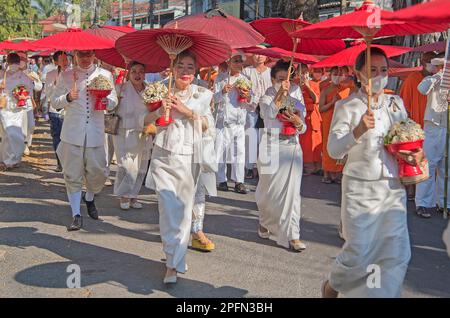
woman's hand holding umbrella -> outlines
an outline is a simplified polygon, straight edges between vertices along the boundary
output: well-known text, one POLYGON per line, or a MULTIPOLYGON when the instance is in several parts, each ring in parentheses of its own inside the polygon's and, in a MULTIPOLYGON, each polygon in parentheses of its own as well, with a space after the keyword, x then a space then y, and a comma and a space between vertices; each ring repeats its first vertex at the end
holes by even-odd
POLYGON ((360 121, 358 125, 353 131, 354 138, 357 140, 365 133, 369 130, 375 128, 375 119, 373 113, 369 108, 362 116, 360 121))

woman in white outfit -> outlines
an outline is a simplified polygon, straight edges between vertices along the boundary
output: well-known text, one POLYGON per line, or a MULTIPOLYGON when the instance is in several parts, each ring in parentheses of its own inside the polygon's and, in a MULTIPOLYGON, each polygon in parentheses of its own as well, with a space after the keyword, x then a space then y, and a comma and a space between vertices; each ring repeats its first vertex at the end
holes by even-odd
POLYGON ((174 94, 164 100, 161 109, 162 113, 169 109, 174 122, 166 127, 159 127, 155 140, 149 172, 146 182, 146 186, 155 190, 158 198, 160 231, 164 251, 166 255, 166 273, 164 283, 176 283, 177 277, 177 272, 184 273, 187 269, 185 260, 190 236, 192 215, 196 186, 200 172, 199 147, 202 140, 202 132, 206 132, 214 123, 210 108, 213 93, 204 88, 192 84, 197 67, 195 54, 185 51, 178 56, 175 67, 175 83, 174 94))
MULTIPOLYGON (((388 81, 388 59, 383 51, 373 47, 371 51, 372 59, 371 65, 372 73, 372 108, 367 110, 367 78, 365 62, 366 58, 365 51, 358 56, 355 67, 355 73, 362 85, 361 89, 347 98, 336 103, 327 147, 331 157, 338 159, 348 157, 343 173, 341 216, 344 236, 346 241, 340 253, 333 263, 329 280, 325 281, 322 287, 322 296, 331 298, 337 297, 339 293, 346 297, 400 297, 403 283, 411 253, 407 224, 406 191, 399 179, 396 158, 386 151, 383 140, 394 123, 406 119, 407 114, 400 96, 384 94, 384 89, 388 81)), ((406 152, 400 155, 412 165, 422 161, 423 150, 415 152, 406 152)))
POLYGON ((131 208, 138 209, 142 209, 142 204, 137 201, 137 198, 143 183, 148 167, 152 137, 142 133, 144 126, 144 118, 147 116, 147 120, 155 120, 158 115, 154 111, 150 118, 146 115, 149 113, 141 96, 141 92, 145 89, 145 66, 139 63, 133 62, 130 69, 129 76, 129 80, 123 84, 119 85, 116 90, 120 94, 119 99, 120 101, 117 112, 120 118, 118 134, 113 136, 114 149, 116 155, 118 168, 114 185, 114 194, 120 197, 120 209, 127 210, 131 208))
POLYGON ((298 251, 304 250, 306 247, 304 243, 300 241, 300 221, 301 201, 300 192, 303 164, 301 147, 298 136, 306 131, 306 126, 304 122, 304 105, 297 99, 299 87, 289 82, 288 77, 289 62, 278 61, 271 71, 271 75, 274 86, 270 87, 260 101, 260 113, 265 126, 259 150, 258 166, 259 180, 255 195, 260 214, 258 234, 262 238, 269 238, 275 240, 278 245, 298 251), (297 132, 293 135, 289 136, 281 134, 282 122, 277 119, 277 114, 287 105, 294 105, 296 110, 283 112, 284 118, 295 126, 297 132))

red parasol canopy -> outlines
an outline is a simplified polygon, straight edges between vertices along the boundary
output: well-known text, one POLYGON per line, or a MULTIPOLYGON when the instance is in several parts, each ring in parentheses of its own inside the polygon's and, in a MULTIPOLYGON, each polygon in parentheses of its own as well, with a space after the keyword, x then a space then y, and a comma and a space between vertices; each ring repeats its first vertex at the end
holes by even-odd
POLYGON ((252 28, 246 23, 240 19, 228 14, 219 9, 212 9, 205 13, 191 15, 179 18, 168 23, 163 28, 178 28, 196 31, 210 35, 222 40, 233 48, 251 47, 264 42, 264 37, 252 28))
MULTIPOLYGON (((354 66, 356 59, 360 53, 367 49, 367 45, 364 43, 360 43, 355 45, 325 59, 311 66, 314 68, 318 68, 338 66, 354 66)), ((372 47, 376 47, 382 49, 386 54, 389 58, 407 53, 413 50, 411 49, 413 48, 397 46, 376 45, 372 45, 372 47)))
POLYGON ((413 49, 413 52, 431 52, 435 51, 436 52, 445 52, 446 46, 446 42, 444 41, 438 41, 440 42, 436 42, 420 46, 413 49))
POLYGON ((409 23, 402 22, 397 19, 392 19, 397 15, 392 12, 381 9, 370 1, 365 1, 361 7, 353 12, 322 21, 292 33, 292 37, 307 38, 336 39, 344 39, 348 38, 357 39, 368 37, 375 38, 389 36, 402 36, 426 33, 440 32, 448 29, 448 23, 425 23, 419 20, 409 23))
MULTIPOLYGON (((274 58, 279 59, 286 57, 290 58, 293 52, 285 50, 281 48, 274 47, 266 48, 253 47, 249 48, 243 49, 245 53, 248 53, 262 55, 274 58)), ((319 62, 319 59, 311 55, 300 53, 294 53, 294 62, 298 63, 309 64, 319 62)))
POLYGON ((11 51, 23 52, 30 51, 35 51, 37 50, 35 46, 32 44, 36 42, 26 40, 18 42, 14 42, 9 40, 7 40, 0 43, 0 50, 11 51))
POLYGON ((395 12, 391 17, 387 17, 388 20, 398 20, 409 21, 413 22, 420 21, 423 23, 450 23, 450 0, 436 0, 424 3, 415 5, 395 12))
POLYGON ((74 28, 70 28, 65 31, 53 35, 33 42, 33 46, 39 49, 55 49, 64 51, 77 50, 90 50, 111 48, 114 47, 114 42, 91 34, 87 32, 80 29, 74 28))
POLYGON ((127 34, 120 38, 116 42, 116 47, 119 52, 131 60, 138 61, 144 64, 151 65, 154 72, 158 72, 170 66, 170 60, 169 56, 166 52, 157 42, 162 36, 187 37, 194 43, 188 49, 196 55, 199 67, 218 65, 228 59, 231 53, 230 47, 221 40, 213 37, 209 35, 190 30, 176 29, 151 29, 149 30, 142 30, 127 34))
MULTIPOLYGON (((99 37, 115 42, 121 37, 128 33, 136 31, 133 27, 127 26, 98 26, 85 30, 86 32, 99 37)), ((106 63, 114 66, 126 69, 127 65, 122 55, 114 48, 96 50, 95 53, 97 58, 106 63)), ((153 68, 149 68, 145 70, 150 72, 153 68)))
MULTIPOLYGON (((250 22, 251 26, 265 36, 265 41, 270 44, 276 47, 291 51, 293 50, 293 41, 290 33, 293 31, 299 30, 312 24, 300 19, 296 19, 296 20, 284 18, 265 18, 250 22)), ((300 53, 320 55, 331 55, 345 49, 345 43, 340 40, 303 39, 300 43, 296 51, 300 53)))

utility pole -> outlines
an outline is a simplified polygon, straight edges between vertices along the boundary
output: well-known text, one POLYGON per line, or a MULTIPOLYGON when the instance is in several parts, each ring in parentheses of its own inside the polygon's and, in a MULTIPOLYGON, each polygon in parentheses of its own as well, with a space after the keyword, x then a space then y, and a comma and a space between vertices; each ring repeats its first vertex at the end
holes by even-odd
POLYGON ((149 20, 150 28, 153 29, 154 27, 154 5, 155 1, 153 0, 149 0, 149 4, 148 19, 149 20))
POLYGON ((189 0, 185 0, 185 15, 189 15, 189 0))
POLYGON ((134 29, 135 25, 135 0, 133 0, 132 3, 132 26, 134 29))
POLYGON ((119 0, 119 26, 122 26, 123 24, 123 0, 119 0))

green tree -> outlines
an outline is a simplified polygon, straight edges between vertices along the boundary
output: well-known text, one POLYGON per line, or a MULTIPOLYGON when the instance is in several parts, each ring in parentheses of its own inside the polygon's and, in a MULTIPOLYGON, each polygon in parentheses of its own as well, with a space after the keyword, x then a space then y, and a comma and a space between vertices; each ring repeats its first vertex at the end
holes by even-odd
POLYGON ((22 37, 35 37, 40 33, 40 28, 37 24, 37 18, 33 9, 32 9, 30 0, 0 0, 0 6, 1 10, 0 19, 0 40, 4 40, 9 38, 22 37))
POLYGON ((53 15, 56 10, 58 5, 56 4, 54 0, 34 0, 34 5, 31 6, 36 9, 38 12, 40 18, 47 18, 53 15))

